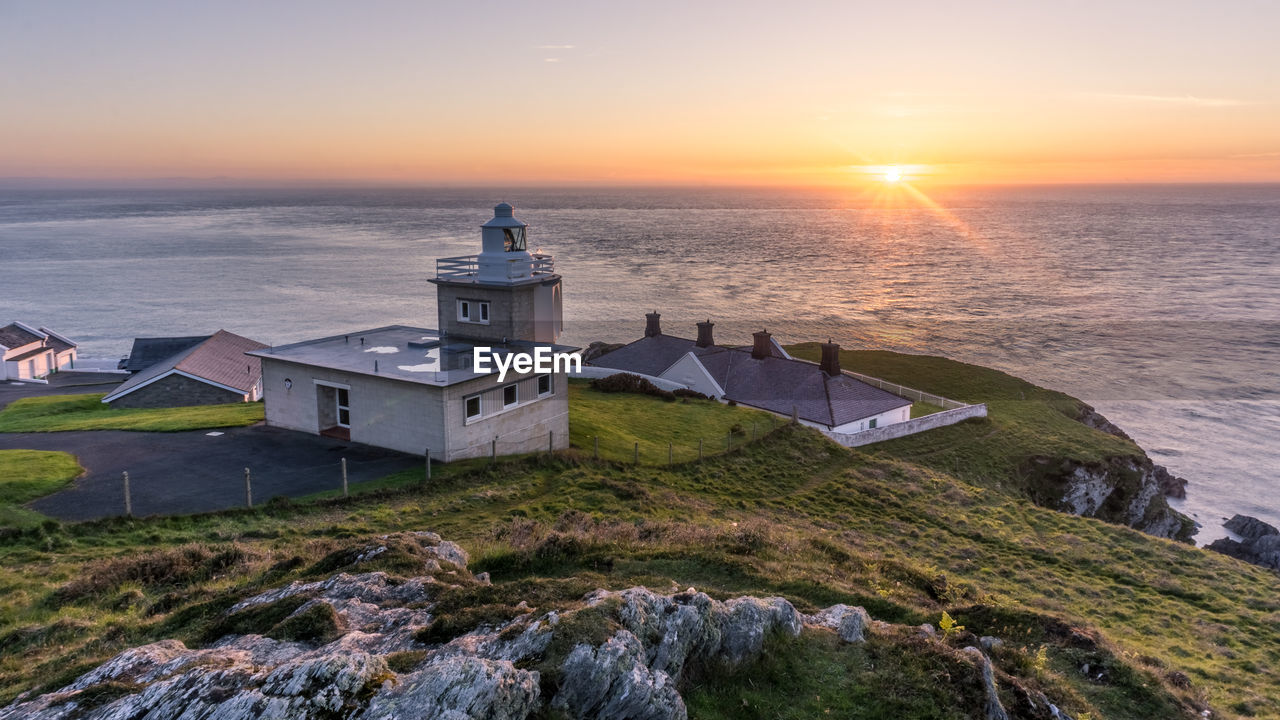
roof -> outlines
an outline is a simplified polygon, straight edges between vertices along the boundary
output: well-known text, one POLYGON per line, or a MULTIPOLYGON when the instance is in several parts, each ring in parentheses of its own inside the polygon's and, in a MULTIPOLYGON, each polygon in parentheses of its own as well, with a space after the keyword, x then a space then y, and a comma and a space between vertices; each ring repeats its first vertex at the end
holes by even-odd
POLYGON ((776 355, 771 347, 771 355, 760 359, 753 358, 749 348, 697 347, 695 341, 664 335, 643 338, 593 360, 592 365, 655 376, 659 376, 685 354, 692 353, 724 391, 724 398, 741 404, 789 415, 794 410, 799 418, 830 427, 838 426, 912 404, 910 400, 880 389, 847 375, 828 376, 817 364, 776 355))
POLYGON ((394 325, 296 343, 253 352, 253 356, 267 360, 279 360, 309 366, 370 375, 425 385, 447 386, 498 373, 496 368, 486 372, 477 372, 473 367, 474 347, 488 347, 495 356, 518 352, 534 353, 538 348, 546 348, 550 352, 570 352, 579 348, 526 341, 472 341, 442 336, 437 330, 398 325, 394 325))
POLYGON ((43 341, 45 336, 19 323, 14 322, 0 328, 0 345, 12 349, 35 342, 43 341))
POLYGON ((245 353, 269 347, 268 345, 222 330, 202 341, 157 362, 132 376, 104 398, 104 402, 109 402, 171 374, 179 374, 233 391, 249 393, 261 378, 260 360, 245 353))
POLYGON ((137 373, 183 351, 188 350, 210 338, 212 336, 188 336, 184 337, 167 337, 135 338, 132 348, 124 369, 132 373, 137 373))
POLYGON ((36 357, 51 351, 53 349, 43 345, 39 347, 28 351, 16 356, 6 358, 6 361, 15 362, 24 360, 36 357))

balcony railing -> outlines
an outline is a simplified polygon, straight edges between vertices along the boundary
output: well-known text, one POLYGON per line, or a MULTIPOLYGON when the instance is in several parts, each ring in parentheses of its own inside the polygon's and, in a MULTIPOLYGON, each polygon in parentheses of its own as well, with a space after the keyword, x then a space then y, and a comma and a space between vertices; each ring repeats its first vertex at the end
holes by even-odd
MULTIPOLYGON (((532 259, 528 260, 518 257, 513 257, 505 260, 503 269, 494 274, 492 270, 487 270, 484 279, 496 279, 517 280, 542 275, 554 274, 554 259, 550 254, 531 254, 532 259)), ((437 279, 476 282, 480 280, 479 256, 473 255, 444 258, 438 258, 437 263, 437 279)))

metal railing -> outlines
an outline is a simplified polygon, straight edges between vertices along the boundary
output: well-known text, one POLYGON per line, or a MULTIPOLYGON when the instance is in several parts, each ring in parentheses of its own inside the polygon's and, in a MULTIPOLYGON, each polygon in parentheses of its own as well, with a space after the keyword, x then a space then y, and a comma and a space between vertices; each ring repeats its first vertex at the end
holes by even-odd
MULTIPOLYGON (((554 257, 548 254, 534 253, 530 261, 516 256, 505 260, 505 272, 498 275, 507 279, 518 279, 540 275, 554 274, 554 257)), ((479 255, 442 258, 437 259, 437 279, 470 281, 474 282, 478 280, 479 268, 479 255)))
POLYGON ((951 410, 967 407, 971 404, 957 401, 934 394, 924 392, 916 389, 885 381, 881 379, 851 371, 844 371, 844 374, 851 376, 863 382, 904 398, 910 399, 940 407, 946 410, 951 410))

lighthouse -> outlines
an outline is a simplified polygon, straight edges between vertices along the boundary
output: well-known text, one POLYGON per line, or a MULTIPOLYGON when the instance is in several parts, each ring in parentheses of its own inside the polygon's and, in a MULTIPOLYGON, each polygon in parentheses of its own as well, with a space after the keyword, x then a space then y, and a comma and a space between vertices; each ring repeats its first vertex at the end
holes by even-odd
POLYGON ((493 218, 481 225, 481 252, 477 255, 438 259, 436 276, 430 281, 437 286, 438 326, 446 338, 495 341, 514 340, 555 343, 562 331, 562 284, 560 275, 556 274, 553 256, 529 251, 529 225, 514 216, 514 207, 504 202, 495 206, 493 218))

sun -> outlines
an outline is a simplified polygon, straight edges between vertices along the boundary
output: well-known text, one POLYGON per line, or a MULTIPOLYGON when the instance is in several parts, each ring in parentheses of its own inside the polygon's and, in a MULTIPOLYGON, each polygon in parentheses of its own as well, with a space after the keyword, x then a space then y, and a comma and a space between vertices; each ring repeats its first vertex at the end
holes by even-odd
POLYGON ((885 168, 883 176, 884 182, 893 183, 899 182, 902 178, 901 170, 895 166, 889 166, 885 168))

